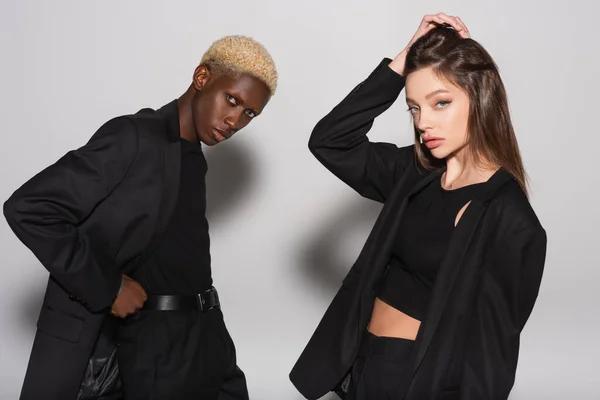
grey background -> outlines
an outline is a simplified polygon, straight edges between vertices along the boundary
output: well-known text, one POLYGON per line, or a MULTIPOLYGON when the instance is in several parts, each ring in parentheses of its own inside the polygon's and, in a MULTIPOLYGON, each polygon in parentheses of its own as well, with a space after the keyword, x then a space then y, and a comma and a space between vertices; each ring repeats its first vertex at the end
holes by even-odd
MULTIPOLYGON (((546 269, 539 299, 523 335, 517 380, 511 399, 600 399, 598 372, 600 322, 598 318, 598 198, 599 104, 598 2, 577 0, 567 2, 501 1, 406 2, 392 1, 227 1, 4 1, 0 5, 0 135, 0 199, 4 200, 27 179, 71 149, 81 146, 107 119, 148 106, 156 108, 183 93, 204 50, 214 40, 226 34, 249 34, 265 44, 275 59, 281 76, 279 90, 264 114, 233 140, 209 151, 209 217, 211 226, 214 279, 220 291, 227 323, 238 349, 239 363, 246 372, 252 399, 301 399, 286 377, 370 231, 380 206, 358 196, 319 165, 306 148, 312 126, 375 67, 384 56, 392 57, 405 46, 424 14, 442 11, 462 17, 475 37, 491 52, 502 71, 525 164, 531 177, 532 203, 549 235, 546 269)), ((23 379, 47 274, 32 255, 0 220, 0 399, 16 399, 23 379)), ((403 97, 375 124, 370 138, 407 144, 412 140, 410 123, 403 97)))

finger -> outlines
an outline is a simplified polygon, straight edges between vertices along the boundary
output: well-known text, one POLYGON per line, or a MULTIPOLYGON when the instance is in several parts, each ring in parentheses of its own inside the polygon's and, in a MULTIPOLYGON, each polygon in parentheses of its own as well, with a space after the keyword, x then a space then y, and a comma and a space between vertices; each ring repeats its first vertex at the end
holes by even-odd
POLYGON ((423 36, 436 27, 438 26, 434 24, 430 24, 424 27, 420 27, 419 29, 411 39, 407 45, 406 48, 407 50, 418 40, 423 36))
POLYGON ((435 15, 448 23, 452 22, 454 17, 453 17, 444 13, 439 13, 435 15))
POLYGON ((469 31, 466 25, 462 20, 460 17, 456 17, 463 27, 464 34, 465 34, 467 38, 470 38, 471 36, 469 31))
POLYGON ((457 32, 461 34, 464 32, 465 28, 463 24, 461 22, 457 17, 451 17, 454 22, 454 23, 457 28, 454 28, 457 32))
POLYGON ((135 289, 136 295, 140 296, 141 297, 145 297, 146 295, 146 293, 143 287, 139 284, 137 284, 136 286, 135 284, 135 289))
POLYGON ((464 29, 462 30, 457 32, 462 39, 466 39, 470 37, 470 36, 464 29))
POLYGON ((462 19, 458 16, 455 17, 462 26, 464 30, 468 32, 469 31, 466 25, 462 19))
POLYGON ((465 26, 462 22, 458 17, 454 17, 457 23, 460 28, 460 30, 456 30, 460 37, 464 39, 467 38, 468 38, 468 33, 465 26))
POLYGON ((437 15, 433 14, 429 15, 425 15, 422 20, 421 25, 425 25, 430 23, 434 21, 437 17, 437 15))
POLYGON ((434 29, 439 25, 436 24, 430 24, 426 26, 420 29, 419 28, 418 34, 415 35, 413 39, 411 44, 423 36, 424 36, 429 32, 434 29))
POLYGON ((436 26, 436 18, 434 15, 430 15, 424 17, 412 39, 413 41, 417 39, 421 36, 426 32, 427 32, 431 29, 436 26))
POLYGON ((436 24, 444 24, 444 20, 441 14, 433 14, 431 15, 426 15, 423 19, 419 27, 419 29, 424 29, 431 25, 436 24))
POLYGON ((463 30, 463 26, 460 23, 456 17, 450 16, 449 15, 448 20, 453 29, 454 29, 458 32, 460 32, 463 30))
POLYGON ((146 295, 145 291, 144 290, 140 285, 136 285, 135 287, 135 291, 134 292, 136 297, 142 297, 146 295))
POLYGON ((148 297, 146 293, 144 292, 146 291, 142 291, 139 296, 140 297, 138 297, 141 302, 145 302, 146 301, 148 297))
POLYGON ((439 25, 445 25, 443 24, 447 23, 446 19, 438 15, 435 15, 433 21, 434 22, 439 25))
POLYGON ((437 13, 437 17, 445 23, 449 25, 454 29, 458 31, 459 31, 463 30, 458 21, 455 17, 449 16, 443 13, 439 13, 438 15, 437 13))

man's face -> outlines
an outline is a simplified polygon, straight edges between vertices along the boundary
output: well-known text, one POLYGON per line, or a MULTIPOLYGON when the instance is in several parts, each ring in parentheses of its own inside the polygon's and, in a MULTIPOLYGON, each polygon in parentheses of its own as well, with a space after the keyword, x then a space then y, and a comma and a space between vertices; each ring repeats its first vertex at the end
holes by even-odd
POLYGON ((196 70, 193 84, 196 89, 192 102, 192 116, 196 138, 206 145, 211 146, 229 138, 238 131, 250 123, 252 119, 260 114, 270 98, 270 93, 266 84, 257 78, 244 74, 232 76, 226 74, 212 75, 204 66, 199 66, 196 70))

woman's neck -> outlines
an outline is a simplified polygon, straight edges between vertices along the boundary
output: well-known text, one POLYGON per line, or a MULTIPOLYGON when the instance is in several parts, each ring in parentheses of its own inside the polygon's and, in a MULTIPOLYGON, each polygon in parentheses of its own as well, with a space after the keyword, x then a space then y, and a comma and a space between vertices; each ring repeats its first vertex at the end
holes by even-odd
POLYGON ((446 158, 446 170, 442 176, 442 186, 446 189, 456 189, 465 186, 485 182, 500 168, 486 160, 479 160, 475 157, 469 155, 464 147, 457 153, 446 158))

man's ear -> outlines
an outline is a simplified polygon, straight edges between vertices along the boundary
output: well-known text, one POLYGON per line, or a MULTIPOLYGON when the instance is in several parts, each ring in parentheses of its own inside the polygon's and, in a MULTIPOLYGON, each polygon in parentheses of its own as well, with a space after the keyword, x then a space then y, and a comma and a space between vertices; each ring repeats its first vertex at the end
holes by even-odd
POLYGON ((207 67, 204 65, 200 65, 194 70, 193 83, 192 83, 196 91, 201 90, 208 82, 210 78, 211 74, 207 67))

